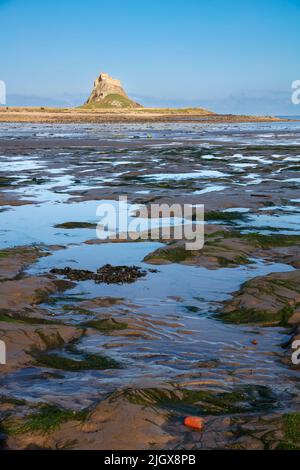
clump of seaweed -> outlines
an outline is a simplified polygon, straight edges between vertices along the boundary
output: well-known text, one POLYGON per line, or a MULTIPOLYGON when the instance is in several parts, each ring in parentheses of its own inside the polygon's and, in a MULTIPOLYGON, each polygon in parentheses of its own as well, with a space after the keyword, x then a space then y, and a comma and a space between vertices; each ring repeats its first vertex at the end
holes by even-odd
POLYGON ((36 361, 37 365, 65 371, 76 372, 87 370, 94 370, 117 369, 121 368, 120 364, 115 360, 102 355, 91 354, 87 353, 83 353, 78 359, 74 359, 61 354, 55 353, 50 353, 37 350, 30 353, 36 361))
POLYGON ((137 266, 113 266, 109 264, 106 264, 95 272, 88 270, 75 269, 67 267, 61 269, 55 268, 50 271, 53 274, 64 275, 69 279, 75 281, 93 280, 96 283, 104 283, 108 284, 115 283, 115 284, 132 283, 138 279, 142 277, 146 276, 146 271, 141 268, 137 266))

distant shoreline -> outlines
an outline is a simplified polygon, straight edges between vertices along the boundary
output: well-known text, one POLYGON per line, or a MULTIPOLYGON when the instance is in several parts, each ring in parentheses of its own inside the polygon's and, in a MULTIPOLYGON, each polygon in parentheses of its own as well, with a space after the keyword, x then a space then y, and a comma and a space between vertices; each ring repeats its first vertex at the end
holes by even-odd
POLYGON ((184 108, 180 109, 166 108, 139 108, 135 109, 123 108, 119 109, 111 108, 93 109, 71 108, 26 107, 0 107, 0 122, 5 123, 60 123, 64 124, 71 123, 136 123, 159 122, 192 122, 215 123, 285 122, 294 121, 294 119, 268 116, 254 116, 226 114, 219 114, 206 111, 200 108, 184 108))

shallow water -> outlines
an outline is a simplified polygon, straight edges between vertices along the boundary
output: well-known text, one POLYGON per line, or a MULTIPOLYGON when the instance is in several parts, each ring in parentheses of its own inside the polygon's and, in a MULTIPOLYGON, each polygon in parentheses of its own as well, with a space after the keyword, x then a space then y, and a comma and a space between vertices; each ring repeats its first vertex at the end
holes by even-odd
MULTIPOLYGON (((120 194, 128 194, 132 210, 151 197, 192 198, 191 203, 201 204, 203 196, 208 205, 217 198, 217 209, 245 212, 248 219, 232 221, 232 225, 239 229, 272 233, 300 233, 299 200, 299 169, 295 168, 300 161, 300 123, 277 123, 229 125, 212 125, 190 123, 166 124, 66 125, 0 125, 0 137, 3 141, 61 139, 61 148, 28 150, 21 155, 8 151, 0 155, 0 177, 14 178, 2 190, 9 203, 2 207, 9 210, 0 213, 0 247, 32 244, 61 245, 66 249, 60 249, 41 259, 27 270, 27 275, 47 273, 51 268, 71 267, 94 270, 107 263, 115 265, 137 265, 147 269, 151 267, 143 262, 145 255, 163 245, 157 242, 88 244, 84 241, 96 238, 95 229, 61 229, 54 226, 69 221, 97 223, 96 210, 100 202, 116 200, 120 194), (250 194, 271 194, 277 202, 257 205, 255 197, 245 198, 250 194), (68 148, 66 138, 85 139, 85 148, 68 148), (93 148, 95 139, 111 142, 112 148, 93 148), (11 206, 9 198, 21 201, 25 205, 11 206), (136 148, 128 147, 128 143, 141 142, 136 148), (113 148, 115 142, 122 143, 121 147, 113 148), (237 193, 234 203, 230 198, 237 193), (89 149, 89 138, 93 143, 89 149)), ((210 270, 200 267, 173 264, 158 267, 158 273, 148 272, 146 277, 130 285, 96 284, 90 281, 77 282, 76 286, 44 305, 55 318, 75 325, 87 319, 87 315, 66 310, 65 306, 76 306, 78 299, 89 300, 101 297, 122 298, 123 303, 101 308, 94 312, 131 319, 137 335, 119 333, 112 335, 94 333, 83 338, 78 346, 81 351, 103 353, 119 361, 125 367, 119 370, 87 371, 78 373, 62 372, 62 378, 45 376, 46 368, 32 367, 10 374, 1 381, 1 393, 29 399, 60 403, 72 407, 82 407, 120 387, 155 385, 172 382, 189 386, 228 390, 243 384, 267 385, 277 394, 279 407, 288 408, 299 392, 299 375, 281 363, 283 352, 281 346, 288 338, 287 331, 279 328, 267 328, 223 324, 214 317, 222 301, 228 299, 245 281, 258 275, 291 270, 291 266, 255 260, 254 265, 210 270), (201 362, 214 359, 215 367, 203 368, 201 362), (259 343, 254 347, 251 342, 254 337, 259 343)))
MULTIPOLYGON (((55 318, 75 324, 92 319, 89 315, 67 312, 62 307, 72 304, 71 298, 93 299, 101 297, 122 298, 124 304, 101 310, 107 315, 110 311, 122 316, 123 312, 137 318, 137 325, 143 327, 143 334, 135 336, 112 336, 96 333, 81 340, 78 350, 106 354, 122 363, 125 369, 74 373, 64 373, 61 380, 45 378, 40 367, 11 374, 2 384, 3 392, 30 399, 48 400, 74 407, 89 404, 95 399, 121 387, 158 386, 166 382, 183 383, 191 387, 201 384, 215 390, 230 390, 236 386, 250 383, 271 386, 279 397, 285 391, 285 401, 297 393, 299 385, 292 380, 295 374, 287 370, 277 358, 281 353, 280 344, 289 337, 279 328, 263 329, 255 327, 225 325, 212 317, 217 308, 217 303, 226 299, 247 279, 272 272, 287 271, 293 269, 285 265, 259 262, 249 268, 221 269, 212 271, 199 267, 176 265, 159 266, 159 273, 148 273, 146 277, 130 285, 116 285, 96 284, 91 281, 78 282, 75 288, 64 292, 50 309, 55 318), (201 361, 218 360, 214 369, 201 369, 201 361), (257 348, 250 345, 253 338, 259 339, 257 348), (276 382, 279 375, 284 376, 284 383, 276 382)), ((106 263, 137 265, 147 269, 147 265, 141 261, 145 255, 161 244, 146 242, 140 243, 74 246, 56 252, 51 256, 42 259, 27 272, 31 274, 47 272, 52 268, 68 266, 93 270, 106 263)))

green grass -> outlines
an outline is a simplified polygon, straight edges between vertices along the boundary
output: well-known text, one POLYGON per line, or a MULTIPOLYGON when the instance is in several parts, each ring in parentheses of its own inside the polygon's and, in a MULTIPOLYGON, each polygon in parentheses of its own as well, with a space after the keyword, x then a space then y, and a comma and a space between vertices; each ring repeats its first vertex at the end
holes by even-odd
POLYGON ((117 94, 108 94, 104 99, 99 102, 89 103, 82 106, 81 108, 86 109, 93 109, 114 108, 118 109, 121 108, 133 108, 137 106, 135 102, 132 100, 121 95, 117 94))
MULTIPOLYGON (((137 111, 141 114, 145 113, 158 114, 193 114, 206 116, 209 115, 214 115, 215 113, 204 108, 197 107, 191 108, 193 107, 183 108, 156 108, 140 107, 136 107, 133 111, 137 111)), ((95 108, 95 109, 108 108, 112 106, 104 106, 98 103, 89 103, 78 107, 77 109, 85 109, 87 110, 95 108)), ((123 98, 126 100, 126 98, 118 94, 111 94, 110 96, 115 96, 123 98)), ((127 106, 124 108, 131 108, 132 106, 127 106)), ((133 101, 129 99, 130 103, 133 101)))

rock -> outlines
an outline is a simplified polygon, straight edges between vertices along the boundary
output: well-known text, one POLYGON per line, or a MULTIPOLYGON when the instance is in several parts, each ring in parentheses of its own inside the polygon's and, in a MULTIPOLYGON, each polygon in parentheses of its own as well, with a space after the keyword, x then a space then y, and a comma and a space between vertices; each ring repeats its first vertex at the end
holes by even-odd
POLYGON ((146 407, 142 405, 131 403, 116 393, 115 396, 110 397, 98 404, 83 423, 76 420, 63 423, 59 428, 48 434, 37 432, 20 435, 10 435, 7 440, 9 449, 25 449, 34 446, 38 446, 49 449, 54 449, 70 447, 76 450, 104 450, 108 449, 117 450, 145 450, 168 448, 175 441, 174 436, 164 430, 168 417, 168 412, 152 407, 146 407))
POLYGON ((6 374, 14 370, 29 366, 32 362, 32 357, 29 352, 34 348, 43 351, 52 348, 59 347, 64 344, 79 338, 82 334, 82 330, 76 327, 61 325, 24 325, 16 323, 12 323, 0 322, 0 328, 2 332, 1 338, 5 341, 7 350, 7 364, 1 366, 0 374, 6 374))
POLYGON ((240 290, 236 293, 232 299, 225 301, 223 311, 220 316, 223 320, 234 323, 251 323, 278 324, 286 326, 292 320, 293 325, 297 324, 299 317, 299 311, 298 307, 300 300, 300 291, 299 287, 300 275, 300 269, 283 273, 272 273, 268 275, 256 277, 243 284, 240 290))
POLYGON ((103 107, 128 108, 142 107, 140 105, 129 98, 124 90, 120 81, 111 77, 106 73, 102 72, 99 76, 94 83, 94 87, 91 94, 86 103, 86 105, 92 105, 99 104, 103 107))
POLYGON ((22 272, 23 269, 29 265, 34 262, 39 258, 43 256, 47 256, 48 252, 44 251, 37 247, 26 246, 24 247, 20 246, 20 247, 11 248, 3 250, 0 250, 0 281, 6 280, 13 279, 22 272))
POLYGON ((29 306, 36 305, 43 302, 49 295, 57 291, 63 290, 72 286, 72 283, 63 281, 61 285, 61 281, 53 280, 43 276, 30 276, 32 277, 27 277, 17 280, 4 281, 0 283, 0 310, 20 311, 20 309, 24 309, 29 306))
POLYGON ((300 323, 300 309, 297 309, 294 313, 287 322, 291 325, 299 325, 300 323))

